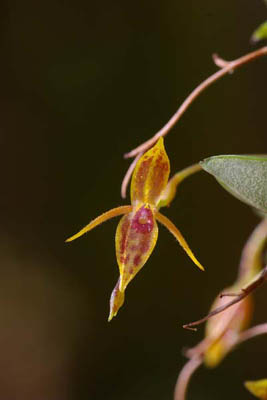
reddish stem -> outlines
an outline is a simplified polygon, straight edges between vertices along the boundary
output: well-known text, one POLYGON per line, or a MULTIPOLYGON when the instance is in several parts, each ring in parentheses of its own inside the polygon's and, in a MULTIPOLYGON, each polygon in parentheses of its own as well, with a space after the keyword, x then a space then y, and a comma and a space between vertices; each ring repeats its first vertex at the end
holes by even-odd
POLYGON ((144 152, 152 146, 161 136, 165 136, 172 128, 178 121, 186 110, 201 93, 210 85, 218 80, 225 75, 232 72, 236 69, 254 60, 267 54, 267 45, 257 50, 247 54, 235 60, 227 62, 223 60, 216 55, 214 55, 215 62, 221 69, 209 77, 196 87, 193 91, 185 100, 168 122, 151 138, 128 153, 126 153, 124 157, 127 158, 135 157, 138 153, 144 152))

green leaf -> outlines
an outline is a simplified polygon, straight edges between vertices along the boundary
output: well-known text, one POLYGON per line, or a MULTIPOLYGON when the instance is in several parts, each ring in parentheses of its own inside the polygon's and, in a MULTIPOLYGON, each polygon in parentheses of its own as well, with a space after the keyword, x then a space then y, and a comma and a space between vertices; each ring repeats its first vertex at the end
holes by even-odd
POLYGON ((251 38, 252 41, 255 42, 256 42, 263 39, 267 39, 267 21, 266 21, 260 25, 254 32, 251 38))
POLYGON ((263 212, 263 213, 267 213, 267 156, 251 156, 229 155, 222 155, 208 158, 201 162, 200 163, 203 169, 214 176, 219 183, 229 192, 234 196, 245 203, 250 205, 263 212))

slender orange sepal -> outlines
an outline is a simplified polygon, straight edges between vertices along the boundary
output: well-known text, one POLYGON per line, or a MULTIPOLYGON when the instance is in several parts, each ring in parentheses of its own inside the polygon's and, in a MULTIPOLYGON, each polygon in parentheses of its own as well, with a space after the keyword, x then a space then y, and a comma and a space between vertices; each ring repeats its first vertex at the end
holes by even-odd
POLYGON ((132 206, 127 205, 129 206, 121 206, 110 210, 97 217, 77 233, 66 240, 66 242, 69 242, 74 240, 78 238, 91 230, 102 223, 114 217, 125 214, 130 213, 132 210, 132 206))
POLYGON ((166 187, 162 193, 160 197, 159 201, 157 205, 157 209, 158 209, 165 206, 169 206, 176 194, 177 188, 181 183, 185 179, 195 173, 202 170, 202 168, 200 164, 194 164, 176 173, 169 181, 166 187))
POLYGON ((149 205, 143 205, 123 217, 118 226, 116 233, 116 254, 119 267, 121 280, 120 283, 120 290, 124 291, 129 282, 133 279, 138 272, 143 266, 149 257, 155 246, 158 235, 158 228, 152 211, 149 205))
POLYGON ((181 233, 175 225, 166 217, 157 211, 155 214, 156 219, 168 229, 175 237, 179 243, 183 248, 185 251, 195 264, 197 266, 202 270, 204 270, 204 268, 199 262, 194 255, 188 245, 181 233))
POLYGON ((111 321, 113 317, 115 317, 116 316, 118 311, 123 304, 124 302, 124 292, 121 292, 119 288, 120 284, 120 277, 111 295, 110 302, 110 312, 109 316, 108 321, 111 321))
POLYGON ((131 200, 132 204, 141 203, 148 203, 152 205, 156 205, 162 192, 165 188, 167 184, 170 171, 170 163, 164 147, 163 139, 161 137, 154 147, 153 147, 142 156, 138 162, 133 173, 131 185, 131 200))

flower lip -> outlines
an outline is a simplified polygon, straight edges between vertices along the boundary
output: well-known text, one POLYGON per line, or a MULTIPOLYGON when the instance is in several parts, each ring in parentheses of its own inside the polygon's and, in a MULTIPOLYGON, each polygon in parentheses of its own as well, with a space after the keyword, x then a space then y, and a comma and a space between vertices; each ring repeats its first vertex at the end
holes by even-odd
POLYGON ((132 224, 132 228, 135 232, 140 233, 146 234, 151 232, 154 226, 154 222, 153 215, 151 208, 147 205, 142 205, 136 213, 133 219, 132 224))

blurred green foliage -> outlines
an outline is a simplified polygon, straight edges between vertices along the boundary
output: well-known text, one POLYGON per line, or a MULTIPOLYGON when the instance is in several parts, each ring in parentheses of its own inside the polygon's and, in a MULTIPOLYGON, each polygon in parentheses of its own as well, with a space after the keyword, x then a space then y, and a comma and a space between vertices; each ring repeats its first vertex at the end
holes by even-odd
POLYGON ((255 42, 259 41, 263 39, 267 39, 267 21, 263 23, 254 31, 254 32, 252 36, 252 40, 255 42))

